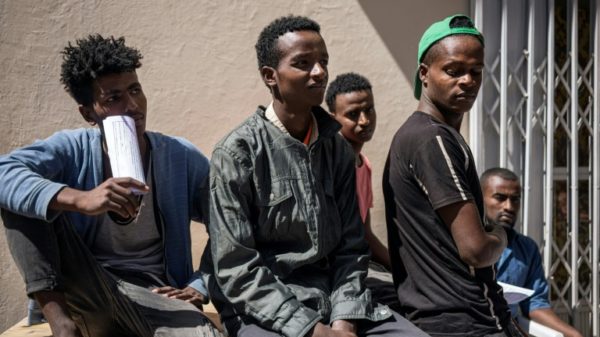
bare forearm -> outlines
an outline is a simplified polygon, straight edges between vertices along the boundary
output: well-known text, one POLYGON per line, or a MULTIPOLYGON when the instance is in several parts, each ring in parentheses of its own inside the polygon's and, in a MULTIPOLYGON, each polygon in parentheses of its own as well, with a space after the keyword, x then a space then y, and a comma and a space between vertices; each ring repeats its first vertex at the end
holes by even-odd
POLYGON ((506 232, 501 226, 497 225, 491 226, 488 230, 484 230, 480 220, 478 209, 473 202, 469 201, 449 205, 439 209, 438 212, 443 220, 449 227, 461 258, 464 262, 473 267, 478 268, 486 267, 495 263, 501 255, 507 244, 506 232))
POLYGON ((506 246, 498 237, 488 234, 486 234, 484 239, 478 247, 468 250, 460 252, 462 260, 469 265, 476 268, 482 268, 490 266, 497 262, 506 246))
POLYGON ((567 337, 583 337, 576 329, 560 319, 550 308, 546 308, 544 309, 538 309, 530 312, 530 319, 536 322, 546 326, 563 333, 567 337))
POLYGON ((77 201, 81 194, 81 191, 69 187, 65 187, 58 192, 51 201, 48 207, 55 211, 71 211, 78 212, 77 201))
POLYGON ((495 226, 486 227, 485 236, 486 241, 479 253, 480 257, 477 259, 478 264, 472 266, 476 267, 484 267, 492 265, 497 262, 504 250, 507 246, 507 238, 505 230, 499 225, 493 225, 495 226))

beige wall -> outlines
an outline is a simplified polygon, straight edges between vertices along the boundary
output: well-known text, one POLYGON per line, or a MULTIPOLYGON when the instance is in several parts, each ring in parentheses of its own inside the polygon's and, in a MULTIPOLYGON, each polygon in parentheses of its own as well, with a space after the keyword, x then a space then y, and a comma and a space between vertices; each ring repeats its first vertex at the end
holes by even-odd
MULTIPOLYGON (((85 126, 74 104, 58 83, 61 50, 67 41, 96 32, 107 35, 126 36, 128 44, 139 48, 145 56, 139 75, 148 99, 148 128, 188 138, 209 157, 215 143, 250 114, 258 104, 266 104, 269 100, 268 92, 259 79, 253 46, 261 28, 276 17, 290 13, 309 16, 319 22, 330 53, 330 79, 343 72, 354 71, 367 76, 373 84, 378 115, 378 127, 374 138, 364 149, 374 166, 375 207, 373 217, 377 232, 383 237, 385 233, 380 183, 383 164, 392 135, 417 105, 412 95, 411 80, 413 76, 418 39, 428 24, 456 12, 468 13, 468 0, 455 1, 439 0, 404 1, 385 0, 227 1, 92 1, 3 0, 0 6, 0 154, 62 129, 85 126)), ((22 282, 8 252, 4 235, 0 235, 0 332, 25 315, 25 299, 22 282)))

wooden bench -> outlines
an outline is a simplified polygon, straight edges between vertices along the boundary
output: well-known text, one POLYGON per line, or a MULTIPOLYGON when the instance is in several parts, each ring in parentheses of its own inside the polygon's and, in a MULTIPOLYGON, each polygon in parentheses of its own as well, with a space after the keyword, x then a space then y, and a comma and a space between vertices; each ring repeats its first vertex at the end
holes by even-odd
POLYGON ((27 318, 25 318, 1 334, 0 336, 5 337, 25 337, 23 336, 32 337, 45 337, 52 336, 50 328, 47 323, 30 326, 27 326, 27 318))
MULTIPOLYGON (((27 326, 27 318, 25 318, 4 332, 0 334, 1 337, 51 337, 52 335, 49 325, 47 323, 34 325, 32 326, 27 326)), ((219 318, 218 314, 212 303, 208 303, 210 304, 204 306, 204 312, 212 322, 216 325, 219 330, 222 330, 222 327, 219 318)))

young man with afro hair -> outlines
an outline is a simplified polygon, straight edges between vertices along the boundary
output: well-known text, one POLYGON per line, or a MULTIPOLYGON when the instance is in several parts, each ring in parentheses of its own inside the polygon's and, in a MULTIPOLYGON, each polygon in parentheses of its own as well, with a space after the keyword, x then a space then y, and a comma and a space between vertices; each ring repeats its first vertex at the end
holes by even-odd
POLYGON ((94 128, 60 131, 48 138, 0 157, 0 205, 11 253, 25 281, 27 294, 38 302, 55 336, 216 336, 221 335, 201 313, 202 304, 207 300, 207 292, 199 273, 193 270, 190 242, 190 220, 207 220, 208 190, 208 161, 192 144, 183 139, 146 131, 146 99, 136 72, 142 57, 139 51, 125 45, 124 38, 105 38, 99 35, 92 35, 67 46, 63 52, 61 80, 67 91, 77 103, 80 115, 94 128), (147 185, 131 178, 113 178, 102 123, 107 116, 124 116, 133 118, 147 185), (131 189, 146 192, 138 197, 131 189))
POLYGON ((212 299, 220 313, 222 322, 231 336, 259 337, 278 336, 295 337, 312 336, 426 336, 406 320, 386 307, 373 302, 370 291, 364 286, 369 256, 356 200, 354 180, 354 162, 352 149, 339 133, 340 126, 321 106, 328 78, 327 66, 329 57, 317 23, 305 17, 289 16, 277 19, 263 29, 256 45, 259 71, 272 96, 272 102, 266 107, 259 107, 256 112, 217 144, 211 159, 211 218, 209 227, 214 274, 208 284, 212 299))

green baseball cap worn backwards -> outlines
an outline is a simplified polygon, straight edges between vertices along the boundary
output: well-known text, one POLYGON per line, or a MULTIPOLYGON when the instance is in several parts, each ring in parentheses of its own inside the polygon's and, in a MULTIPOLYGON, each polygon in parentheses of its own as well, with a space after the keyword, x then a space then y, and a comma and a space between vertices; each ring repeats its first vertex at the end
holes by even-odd
POLYGON ((450 35, 463 34, 474 35, 480 40, 483 45, 484 42, 483 35, 477 30, 469 17, 461 14, 457 14, 448 17, 441 21, 436 22, 427 29, 423 35, 419 43, 418 50, 417 69, 415 77, 415 82, 414 95, 416 99, 420 99, 422 84, 419 75, 419 66, 422 61, 423 57, 429 49, 429 48, 442 39, 450 35), (451 27, 451 24, 455 18, 460 18, 458 17, 466 18, 471 24, 467 27, 451 27))

